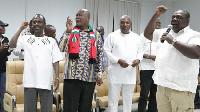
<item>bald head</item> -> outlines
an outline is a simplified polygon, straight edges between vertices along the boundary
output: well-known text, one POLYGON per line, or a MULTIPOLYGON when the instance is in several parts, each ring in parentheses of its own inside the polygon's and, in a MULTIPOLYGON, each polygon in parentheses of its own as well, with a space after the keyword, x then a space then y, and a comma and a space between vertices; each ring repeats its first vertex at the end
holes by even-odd
POLYGON ((46 25, 44 29, 45 34, 46 36, 55 38, 56 36, 56 30, 54 26, 50 25, 46 25))
POLYGON ((86 9, 82 9, 78 11, 76 15, 76 20, 75 18, 76 22, 76 26, 82 30, 87 30, 88 28, 90 17, 90 12, 86 9))
POLYGON ((86 16, 90 19, 90 12, 86 9, 82 9, 79 11, 83 11, 86 16))
POLYGON ((101 37, 105 36, 104 35, 104 27, 103 26, 99 26, 95 29, 100 33, 101 37))
POLYGON ((43 19, 44 24, 46 24, 46 20, 44 16, 40 14, 36 14, 32 19, 31 21, 33 21, 33 19, 38 18, 39 18, 43 19))

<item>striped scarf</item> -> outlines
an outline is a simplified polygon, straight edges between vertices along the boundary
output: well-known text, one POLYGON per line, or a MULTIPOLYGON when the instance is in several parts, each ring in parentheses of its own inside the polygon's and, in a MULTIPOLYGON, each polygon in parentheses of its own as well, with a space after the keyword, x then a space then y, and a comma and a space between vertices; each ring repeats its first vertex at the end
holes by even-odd
MULTIPOLYGON (((79 55, 80 39, 80 33, 79 35, 80 31, 79 33, 80 29, 79 28, 75 26, 72 30, 71 35, 70 33, 69 44, 69 59, 79 59, 79 55)), ((94 33, 92 28, 90 24, 89 25, 90 42, 90 56, 89 63, 91 63, 91 64, 95 63, 96 55, 96 41, 94 33)))

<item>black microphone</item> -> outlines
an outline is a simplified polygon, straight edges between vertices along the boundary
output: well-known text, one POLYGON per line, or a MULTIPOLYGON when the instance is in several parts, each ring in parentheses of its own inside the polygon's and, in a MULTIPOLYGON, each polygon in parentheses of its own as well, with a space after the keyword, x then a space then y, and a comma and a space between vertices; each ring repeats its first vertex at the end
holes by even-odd
MULTIPOLYGON (((169 33, 172 28, 172 25, 168 25, 168 29, 167 27, 166 33, 169 33)), ((164 43, 164 40, 161 39, 161 43, 164 43)))

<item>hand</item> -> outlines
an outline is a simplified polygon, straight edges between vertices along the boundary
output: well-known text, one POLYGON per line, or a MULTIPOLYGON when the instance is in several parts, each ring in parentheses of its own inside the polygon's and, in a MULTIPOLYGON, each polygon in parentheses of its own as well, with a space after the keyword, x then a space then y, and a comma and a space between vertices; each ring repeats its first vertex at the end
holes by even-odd
POLYGON ((57 91, 59 87, 59 80, 55 79, 54 82, 54 91, 57 91))
POLYGON ((149 58, 150 59, 154 61, 155 61, 156 57, 155 55, 150 55, 149 58))
POLYGON ((72 19, 69 18, 69 15, 67 18, 66 26, 67 30, 66 28, 66 33, 71 33, 73 27, 73 23, 72 19))
POLYGON ((0 51, 2 51, 4 49, 8 49, 9 47, 8 43, 5 43, 0 46, 0 51))
POLYGON ((125 68, 129 66, 129 64, 125 61, 121 59, 119 59, 118 62, 119 63, 121 67, 125 68))
POLYGON ((171 35, 166 32, 165 34, 164 32, 160 40, 165 40, 170 44, 172 44, 173 38, 171 35))
POLYGON ((99 86, 101 86, 101 85, 103 82, 102 78, 98 77, 97 78, 96 84, 99 86))
POLYGON ((158 6, 156 10, 156 14, 160 15, 166 12, 167 11, 167 7, 166 7, 162 5, 160 6, 158 6))
POLYGON ((138 59, 134 60, 133 61, 131 66, 133 67, 136 67, 140 62, 140 60, 138 59))
POLYGON ((26 27, 27 29, 28 23, 29 22, 22 22, 22 24, 20 28, 22 30, 24 30, 26 27))

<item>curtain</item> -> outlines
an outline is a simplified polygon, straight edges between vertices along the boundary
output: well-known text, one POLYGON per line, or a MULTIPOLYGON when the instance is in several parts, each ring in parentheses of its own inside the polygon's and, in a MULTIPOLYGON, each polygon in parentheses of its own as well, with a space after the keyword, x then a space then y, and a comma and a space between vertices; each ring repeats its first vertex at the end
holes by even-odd
POLYGON ((140 23, 141 5, 137 2, 124 1, 108 0, 85 0, 85 8, 89 10, 90 12, 90 22, 94 29, 95 28, 98 26, 103 26, 105 31, 105 36, 106 36, 110 33, 118 29, 119 29, 119 24, 121 16, 126 15, 127 15, 131 18, 132 22, 132 26, 131 30, 136 33, 139 34, 140 34, 140 23))

